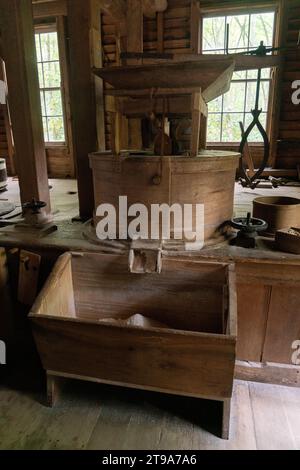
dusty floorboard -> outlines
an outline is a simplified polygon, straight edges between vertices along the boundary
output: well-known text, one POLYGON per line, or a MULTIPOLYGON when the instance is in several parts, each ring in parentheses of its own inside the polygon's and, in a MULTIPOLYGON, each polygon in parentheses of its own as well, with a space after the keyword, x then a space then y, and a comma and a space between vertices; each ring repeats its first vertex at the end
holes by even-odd
POLYGON ((220 422, 217 404, 200 400, 168 396, 74 381, 69 380, 55 409, 46 408, 42 402, 43 395, 34 395, 2 387, 0 391, 0 449, 43 449, 148 450, 247 449, 300 449, 299 425, 300 411, 300 389, 293 389, 285 387, 235 381, 231 426, 231 440, 223 441, 218 436, 220 422))

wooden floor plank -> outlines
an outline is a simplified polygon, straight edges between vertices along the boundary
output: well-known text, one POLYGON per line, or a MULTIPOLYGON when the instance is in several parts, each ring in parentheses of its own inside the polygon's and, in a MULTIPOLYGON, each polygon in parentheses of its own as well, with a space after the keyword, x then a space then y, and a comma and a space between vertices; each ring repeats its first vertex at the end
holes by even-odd
POLYGON ((102 409, 91 437, 87 446, 89 450, 125 450, 130 449, 135 450, 139 450, 156 448, 156 443, 159 438, 159 428, 158 426, 160 415, 153 407, 145 401, 146 393, 136 390, 130 390, 114 387, 102 386, 102 409))
POLYGON ((70 390, 64 392, 58 404, 53 408, 48 408, 35 397, 21 392, 15 392, 4 391, 0 394, 1 399, 0 416, 1 414, 0 429, 0 448, 9 450, 13 449, 24 450, 54 449, 63 450, 77 450, 85 448, 96 424, 101 408, 100 401, 88 384, 78 384, 74 393, 70 390))
POLYGON ((254 420, 253 416, 248 383, 240 381, 235 381, 234 385, 234 389, 232 402, 230 427, 231 427, 230 439, 226 444, 226 450, 256 450, 257 448, 255 434, 254 420))
POLYGON ((295 450, 295 443, 284 408, 280 393, 280 386, 272 385, 274 386, 257 383, 249 383, 250 395, 254 419, 256 440, 258 450, 295 450))
POLYGON ((15 391, 5 387, 0 388, 0 449, 75 449, 114 450, 172 450, 273 449, 300 449, 300 435, 299 431, 300 413, 300 390, 287 387, 235 381, 232 408, 230 441, 225 441, 218 437, 221 429, 220 410, 217 403, 145 392, 83 382, 69 381, 59 401, 53 409, 45 407, 40 401, 44 396, 30 395, 26 392, 15 391))
POLYGON ((295 446, 297 450, 300 450, 300 388, 284 387, 280 387, 280 393, 284 408, 291 431, 292 435, 294 439, 295 446))

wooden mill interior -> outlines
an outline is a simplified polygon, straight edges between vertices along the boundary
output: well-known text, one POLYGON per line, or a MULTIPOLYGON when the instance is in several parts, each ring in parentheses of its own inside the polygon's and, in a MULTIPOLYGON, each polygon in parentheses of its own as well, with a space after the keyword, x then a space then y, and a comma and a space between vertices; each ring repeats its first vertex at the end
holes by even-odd
POLYGON ((300 449, 300 0, 0 0, 0 449, 5 450, 233 450, 300 449))

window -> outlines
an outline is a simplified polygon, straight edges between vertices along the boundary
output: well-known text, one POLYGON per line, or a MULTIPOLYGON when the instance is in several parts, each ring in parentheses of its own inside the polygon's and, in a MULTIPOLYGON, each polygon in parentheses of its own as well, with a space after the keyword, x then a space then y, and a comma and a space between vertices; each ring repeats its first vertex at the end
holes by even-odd
POLYGON ((65 130, 63 106, 62 96, 60 63, 57 31, 42 31, 35 34, 40 88, 44 134, 45 143, 65 143, 65 130))
MULTIPOLYGON (((262 40, 267 47, 272 47, 274 42, 275 12, 263 12, 259 13, 251 13, 226 16, 204 17, 203 22, 203 54, 225 54, 228 46, 228 53, 238 53, 256 49, 262 40)), ((208 142, 239 142, 241 138, 240 121, 246 129, 252 120, 251 110, 255 105, 257 70, 234 72, 230 91, 224 95, 219 97, 208 105, 209 116, 208 121, 208 142)), ((262 124, 266 128, 269 102, 271 75, 271 69, 263 69, 259 105, 263 112, 260 118, 262 124)), ((256 127, 249 137, 249 142, 261 142, 262 138, 256 127)))

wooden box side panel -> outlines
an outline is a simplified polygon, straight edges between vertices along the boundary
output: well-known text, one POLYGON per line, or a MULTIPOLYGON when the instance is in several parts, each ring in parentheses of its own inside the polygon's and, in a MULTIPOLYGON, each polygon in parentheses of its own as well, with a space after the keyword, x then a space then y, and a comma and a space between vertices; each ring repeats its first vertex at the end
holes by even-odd
POLYGON ((71 258, 71 253, 66 253, 59 258, 53 270, 45 284, 32 308, 31 313, 33 315, 52 315, 56 317, 76 317, 76 312, 74 295, 72 269, 71 258))
POLYGON ((55 372, 87 377, 106 382, 178 394, 224 399, 231 396, 235 361, 235 339, 231 337, 171 332, 167 330, 146 330, 138 328, 124 328, 111 326, 43 318, 33 318, 33 330, 44 368, 55 372))
POLYGON ((78 317, 97 321, 104 318, 127 318, 136 314, 140 314, 152 318, 165 324, 171 328, 200 332, 223 333, 222 317, 223 299, 223 291, 227 268, 222 265, 210 265, 189 261, 181 261, 164 259, 162 273, 141 275, 129 273, 128 262, 125 256, 103 255, 98 256, 87 254, 80 258, 73 257, 72 264, 75 300, 78 317))

